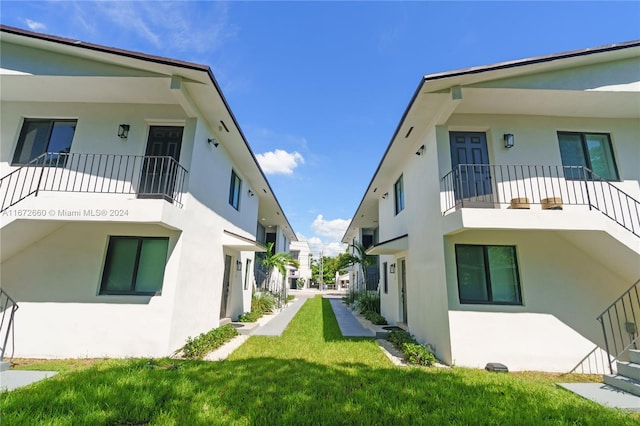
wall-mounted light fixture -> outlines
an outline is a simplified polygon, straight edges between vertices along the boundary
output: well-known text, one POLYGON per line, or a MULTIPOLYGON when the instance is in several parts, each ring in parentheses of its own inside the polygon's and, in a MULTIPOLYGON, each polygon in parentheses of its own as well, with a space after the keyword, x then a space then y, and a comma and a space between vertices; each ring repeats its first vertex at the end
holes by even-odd
POLYGON ((254 195, 254 193, 249 189, 247 192, 250 197, 253 197, 254 195))
POLYGON ((396 265, 397 264, 393 263, 389 265, 389 273, 391 274, 395 274, 396 266, 396 265))
POLYGON ((418 150, 416 153, 416 155, 420 156, 424 154, 425 150, 425 145, 422 145, 418 150))
POLYGON ((382 196, 383 199, 387 199, 387 198, 389 194, 388 192, 385 192, 382 196))
POLYGON ((128 124, 120 124, 118 130, 117 136, 122 139, 127 139, 130 127, 130 125, 128 124))
POLYGON ((237 260, 236 263, 236 269, 237 271, 241 271, 242 269, 242 262, 239 260, 237 260))
POLYGON ((509 133, 503 135, 504 143, 505 148, 512 148, 514 145, 514 135, 509 133))
POLYGON ((207 141, 209 144, 213 144, 216 148, 218 147, 219 143, 215 138, 208 138, 207 141))

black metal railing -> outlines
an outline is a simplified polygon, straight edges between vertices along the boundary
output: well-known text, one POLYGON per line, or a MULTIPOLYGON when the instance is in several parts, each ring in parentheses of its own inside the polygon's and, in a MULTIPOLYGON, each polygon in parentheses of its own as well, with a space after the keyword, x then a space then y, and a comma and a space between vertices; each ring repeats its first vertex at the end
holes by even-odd
POLYGON ((610 364, 610 355, 599 346, 595 346, 591 351, 578 362, 574 368, 569 371, 569 373, 585 374, 589 374, 593 375, 598 374, 606 374, 612 368, 612 364, 610 364))
POLYGON ((441 179, 442 212, 445 214, 452 209, 468 207, 503 208, 528 208, 530 204, 541 204, 543 208, 558 209, 565 205, 585 206, 599 211, 640 238, 640 202, 584 166, 499 165, 479 164, 460 164, 441 179))
POLYGON ((2 345, 0 348, 0 361, 4 359, 4 357, 9 337, 13 332, 14 313, 18 308, 18 306, 14 300, 2 289, 0 289, 0 338, 2 338, 2 345))
POLYGON ((45 153, 0 179, 0 197, 2 201, 0 212, 5 210, 32 195, 37 196, 40 191, 124 194, 135 194, 141 198, 163 198, 182 207, 182 195, 184 191, 188 172, 171 156, 149 156, 109 154, 57 153, 45 153))
POLYGON ((42 167, 40 166, 47 154, 42 154, 27 164, 0 178, 0 193, 1 199, 0 212, 4 211, 26 198, 37 193, 42 175, 42 167))
POLYGON ((597 318, 601 325, 604 338, 606 352, 611 355, 608 360, 609 370, 613 375, 613 363, 625 354, 630 349, 635 349, 639 337, 638 330, 638 315, 640 315, 640 295, 638 290, 639 280, 638 280, 616 300, 600 314, 597 318))

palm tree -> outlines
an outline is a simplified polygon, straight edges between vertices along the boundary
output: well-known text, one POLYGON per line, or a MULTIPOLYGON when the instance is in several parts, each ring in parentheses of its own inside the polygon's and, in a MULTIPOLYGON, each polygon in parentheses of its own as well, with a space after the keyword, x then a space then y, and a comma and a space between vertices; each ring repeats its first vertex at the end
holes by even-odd
MULTIPOLYGON (((373 255, 367 255, 366 252, 367 248, 361 242, 357 242, 350 245, 355 249, 355 253, 351 254, 351 253, 345 256, 341 256, 341 263, 338 269, 343 269, 350 266, 360 265, 362 272, 362 280, 365 284, 366 289, 367 277, 367 271, 368 267, 374 265, 376 261, 376 257, 373 255)), ((360 283, 357 283, 358 287, 360 287, 360 283)))
MULTIPOLYGON (((261 264, 267 271, 267 275, 266 279, 269 290, 272 290, 271 285, 271 279, 273 270, 275 269, 280 273, 282 281, 286 276, 286 267, 290 265, 292 266, 299 267, 299 262, 295 259, 292 258, 291 254, 282 252, 276 254, 274 248, 274 243, 270 242, 268 245, 268 249, 266 255, 262 260, 261 264)), ((280 302, 286 298, 286 286, 281 284, 280 291, 280 302)))

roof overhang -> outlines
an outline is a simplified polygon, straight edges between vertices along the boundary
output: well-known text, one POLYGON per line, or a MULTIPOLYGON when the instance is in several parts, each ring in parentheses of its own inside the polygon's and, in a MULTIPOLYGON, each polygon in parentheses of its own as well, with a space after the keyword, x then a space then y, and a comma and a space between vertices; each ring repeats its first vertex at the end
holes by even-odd
POLYGON ((235 250, 249 252, 266 252, 268 248, 256 241, 246 237, 224 230, 222 240, 223 247, 235 250))
POLYGON ((408 250, 408 233, 394 238, 377 244, 373 246, 366 250, 366 255, 382 255, 395 254, 404 251, 408 250))

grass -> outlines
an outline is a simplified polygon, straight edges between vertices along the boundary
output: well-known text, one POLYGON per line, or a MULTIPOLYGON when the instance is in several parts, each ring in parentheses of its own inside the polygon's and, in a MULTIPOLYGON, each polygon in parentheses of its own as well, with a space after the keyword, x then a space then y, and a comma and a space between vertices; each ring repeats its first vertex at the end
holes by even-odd
POLYGON ((30 363, 29 368, 48 368, 66 370, 53 378, 12 392, 0 394, 1 425, 128 424, 178 425, 258 425, 262 424, 295 425, 402 425, 431 424, 464 425, 562 425, 566 424, 621 425, 640 424, 639 415, 601 407, 555 386, 557 375, 531 373, 501 374, 463 368, 443 369, 403 368, 393 366, 371 339, 350 339, 342 337, 328 300, 316 298, 307 301, 281 337, 253 336, 225 361, 215 362, 162 359, 107 360, 83 361, 68 368, 62 363, 30 363))

